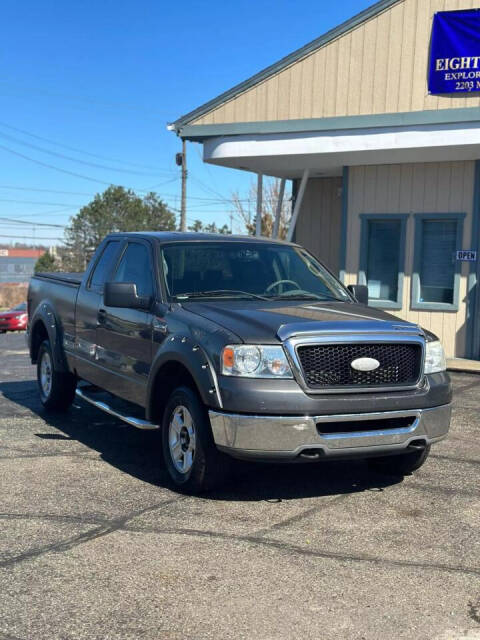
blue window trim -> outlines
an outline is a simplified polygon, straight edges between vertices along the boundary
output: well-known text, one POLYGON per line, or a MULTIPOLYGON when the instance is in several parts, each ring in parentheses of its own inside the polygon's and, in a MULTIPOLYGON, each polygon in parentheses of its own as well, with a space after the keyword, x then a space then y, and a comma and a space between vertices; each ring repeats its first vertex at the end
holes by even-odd
POLYGON ((398 220, 401 222, 400 233, 399 260, 399 265, 397 287, 397 297, 396 301, 386 300, 369 300, 369 306, 385 309, 398 310, 402 309, 405 262, 406 234, 406 230, 409 214, 372 214, 364 213, 359 215, 361 222, 361 233, 360 254, 358 280, 359 284, 367 284, 368 246, 368 223, 373 220, 377 221, 381 220, 386 221, 398 220))
POLYGON ((463 230, 466 213, 423 213, 414 215, 415 222, 414 260, 411 287, 411 303, 410 308, 413 310, 436 311, 450 311, 454 312, 458 311, 459 305, 459 293, 462 263, 456 260, 454 276, 454 286, 453 303, 420 302, 420 275, 422 236, 422 224, 424 220, 454 220, 457 222, 456 245, 456 250, 462 249, 463 243, 463 230))
MULTIPOLYGON (((478 261, 470 263, 470 272, 468 277, 467 298, 467 357, 474 359, 480 359, 480 314, 477 313, 477 309, 480 309, 480 294, 479 290, 480 276, 480 265, 478 261)), ((474 186, 471 229, 471 249, 478 252, 480 248, 480 160, 475 160, 474 186)))

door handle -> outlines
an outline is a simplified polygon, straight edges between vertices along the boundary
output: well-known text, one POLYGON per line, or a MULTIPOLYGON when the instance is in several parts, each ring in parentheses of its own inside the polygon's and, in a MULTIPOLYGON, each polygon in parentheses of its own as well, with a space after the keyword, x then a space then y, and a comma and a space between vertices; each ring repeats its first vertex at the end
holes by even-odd
POLYGON ((98 324, 102 324, 105 322, 106 314, 106 310, 104 309, 99 309, 97 315, 97 322, 98 324))

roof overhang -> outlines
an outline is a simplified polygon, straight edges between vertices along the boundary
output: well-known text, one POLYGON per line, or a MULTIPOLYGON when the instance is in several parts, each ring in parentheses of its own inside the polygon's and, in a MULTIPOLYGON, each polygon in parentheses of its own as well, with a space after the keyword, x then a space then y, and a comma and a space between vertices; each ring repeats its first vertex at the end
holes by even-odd
MULTIPOLYGON (((387 124, 389 118, 377 116, 377 126, 338 127, 312 131, 257 133, 209 136, 204 138, 204 162, 278 177, 295 178, 300 177, 305 169, 310 169, 310 176, 341 175, 343 166, 465 160, 480 159, 480 108, 448 111, 457 111, 457 121, 442 122, 442 115, 437 112, 421 112, 423 116, 412 114, 400 114, 406 117, 402 124, 387 124)), ((370 115, 356 122, 372 123, 370 115)))

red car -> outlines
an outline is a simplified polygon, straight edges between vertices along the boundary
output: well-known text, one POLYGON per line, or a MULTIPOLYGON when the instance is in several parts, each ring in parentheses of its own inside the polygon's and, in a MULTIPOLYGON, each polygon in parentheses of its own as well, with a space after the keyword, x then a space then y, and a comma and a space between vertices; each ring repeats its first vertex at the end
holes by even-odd
POLYGON ((25 302, 13 307, 10 311, 0 312, 0 333, 4 333, 7 331, 12 331, 25 330, 27 327, 28 316, 27 311, 27 303, 25 302))

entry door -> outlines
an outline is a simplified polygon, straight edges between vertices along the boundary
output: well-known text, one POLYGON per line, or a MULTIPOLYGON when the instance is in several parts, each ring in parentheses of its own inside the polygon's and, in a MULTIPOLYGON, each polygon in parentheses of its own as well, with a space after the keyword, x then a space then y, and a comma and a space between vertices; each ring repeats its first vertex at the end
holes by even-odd
MULTIPOLYGON (((97 362, 104 370, 102 386, 116 395, 142 406, 145 405, 147 383, 152 361, 152 329, 153 313, 149 310, 143 310, 128 308, 115 308, 106 306, 103 299, 98 311, 97 346, 97 362)), ((148 242, 135 241, 127 243, 112 280, 114 282, 136 283, 138 296, 151 297, 153 309, 155 291, 155 282, 151 247, 148 242)))

